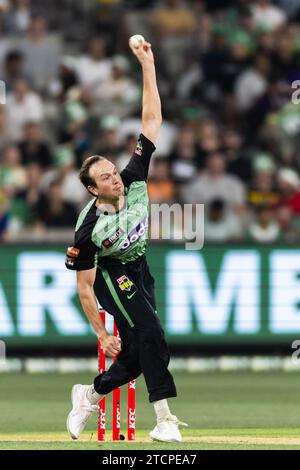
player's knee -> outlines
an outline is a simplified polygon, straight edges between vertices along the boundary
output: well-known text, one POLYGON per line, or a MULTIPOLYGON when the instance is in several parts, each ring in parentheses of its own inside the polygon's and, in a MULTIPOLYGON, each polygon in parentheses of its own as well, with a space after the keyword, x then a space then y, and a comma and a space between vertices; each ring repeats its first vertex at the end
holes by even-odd
POLYGON ((98 394, 105 395, 109 393, 112 389, 112 384, 110 375, 106 372, 103 372, 103 373, 97 376, 94 380, 94 386, 95 390, 98 394))

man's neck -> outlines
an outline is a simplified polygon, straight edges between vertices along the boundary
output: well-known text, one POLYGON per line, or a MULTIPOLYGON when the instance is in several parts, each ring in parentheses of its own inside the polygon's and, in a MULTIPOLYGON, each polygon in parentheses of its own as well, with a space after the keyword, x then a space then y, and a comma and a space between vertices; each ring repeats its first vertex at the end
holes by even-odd
POLYGON ((113 213, 118 212, 124 207, 125 203, 125 198, 124 196, 120 196, 120 198, 116 200, 109 200, 97 199, 95 205, 97 208, 103 212, 113 213))

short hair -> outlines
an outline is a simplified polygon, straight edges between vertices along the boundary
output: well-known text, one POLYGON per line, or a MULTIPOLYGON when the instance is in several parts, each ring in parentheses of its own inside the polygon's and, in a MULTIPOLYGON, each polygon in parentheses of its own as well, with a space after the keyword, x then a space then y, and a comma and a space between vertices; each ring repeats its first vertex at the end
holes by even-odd
POLYGON ((23 58, 23 54, 18 50, 14 49, 9 51, 8 52, 5 57, 5 62, 6 64, 13 61, 20 60, 20 62, 23 58))
POLYGON ((92 165, 100 161, 106 160, 106 158, 102 156, 97 155, 93 155, 85 159, 81 167, 79 174, 79 178, 81 182, 85 187, 87 190, 89 186, 95 185, 95 181, 94 180, 90 175, 90 169, 92 165))

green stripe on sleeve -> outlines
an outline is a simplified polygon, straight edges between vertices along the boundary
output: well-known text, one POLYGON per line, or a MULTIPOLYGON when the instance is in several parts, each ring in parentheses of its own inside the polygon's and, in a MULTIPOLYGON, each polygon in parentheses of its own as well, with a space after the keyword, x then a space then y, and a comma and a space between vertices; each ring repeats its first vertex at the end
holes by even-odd
POLYGON ((75 231, 75 232, 79 229, 83 222, 87 214, 94 203, 95 201, 95 199, 92 199, 85 207, 80 213, 76 224, 75 231))
POLYGON ((131 327, 134 327, 134 324, 131 319, 120 300, 112 282, 109 274, 107 270, 102 270, 102 272, 104 279, 113 298, 116 304, 128 322, 131 327))

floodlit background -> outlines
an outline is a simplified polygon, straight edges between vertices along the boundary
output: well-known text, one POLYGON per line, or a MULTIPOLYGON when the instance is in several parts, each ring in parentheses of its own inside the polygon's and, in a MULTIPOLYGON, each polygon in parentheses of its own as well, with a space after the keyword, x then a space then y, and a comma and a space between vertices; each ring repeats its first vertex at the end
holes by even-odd
MULTIPOLYGON (((300 3, 295 0, 220 1, 216 0, 134 0, 130 1, 106 0, 0 0, 0 78, 5 84, 5 103, 0 108, 0 336, 6 356, 0 359, 0 400, 5 413, 1 413, 0 438, 18 449, 23 434, 31 441, 47 435, 50 440, 66 440, 65 419, 69 406, 69 392, 73 382, 89 383, 97 370, 97 343, 78 302, 74 273, 64 268, 64 252, 72 242, 77 215, 90 198, 78 179, 78 169, 86 157, 95 153, 109 157, 121 171, 129 160, 141 129, 141 68, 127 46, 130 35, 140 33, 153 45, 164 118, 148 182, 151 203, 205 203, 204 249, 187 252, 183 240, 176 239, 181 221, 172 218, 172 239, 162 240, 166 227, 158 225, 158 216, 151 219, 151 228, 160 240, 149 241, 148 260, 156 282, 157 307, 172 353, 171 367, 178 385, 179 399, 172 401, 175 414, 190 424, 189 434, 201 448, 213 443, 199 437, 224 435, 226 439, 213 445, 241 446, 243 435, 248 435, 248 445, 275 446, 271 439, 285 436, 285 445, 298 445, 299 425, 295 408, 299 406, 291 394, 297 385, 300 358, 291 343, 300 337, 300 157, 300 106, 298 102, 300 73, 300 3), (193 410, 186 404, 194 401, 193 410)), ((153 426, 153 414, 147 403, 142 377, 138 386, 138 429, 145 434, 153 426)), ((89 425, 90 432, 96 429, 95 421, 89 425)), ((2 102, 4 85, 0 81, 2 102)))

